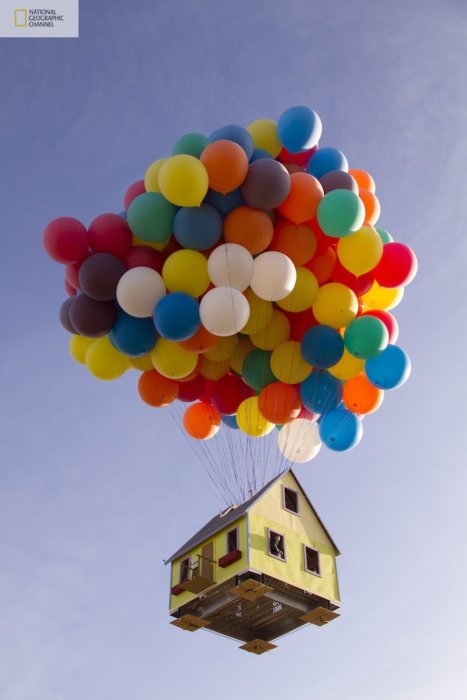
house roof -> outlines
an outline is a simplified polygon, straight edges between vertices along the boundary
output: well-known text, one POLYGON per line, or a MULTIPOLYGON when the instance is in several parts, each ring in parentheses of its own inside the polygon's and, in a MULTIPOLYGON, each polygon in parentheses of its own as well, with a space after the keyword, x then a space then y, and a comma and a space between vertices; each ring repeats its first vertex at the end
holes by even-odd
MULTIPOLYGON (((210 520, 181 547, 165 561, 165 564, 173 561, 197 546, 247 513, 252 506, 283 476, 285 472, 283 472, 271 480, 249 499, 239 506, 232 507, 215 516, 210 520)), ((336 552, 336 556, 340 554, 339 550, 321 519, 311 503, 293 471, 289 470, 306 499, 308 503, 330 541, 336 552)))

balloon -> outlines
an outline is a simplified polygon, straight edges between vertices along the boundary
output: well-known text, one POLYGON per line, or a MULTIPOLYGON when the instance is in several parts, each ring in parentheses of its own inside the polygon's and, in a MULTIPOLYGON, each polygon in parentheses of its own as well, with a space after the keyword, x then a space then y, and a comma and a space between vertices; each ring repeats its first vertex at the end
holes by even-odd
POLYGON ((190 402, 198 400, 201 396, 204 390, 205 379, 200 375, 196 375, 194 378, 188 381, 179 382, 177 399, 184 402, 190 402))
POLYGON ((158 184, 162 195, 170 202, 175 205, 186 207, 198 206, 204 198, 207 192, 209 184, 209 178, 206 168, 200 160, 190 155, 180 154, 168 158, 159 171, 158 184))
POLYGON ((335 451, 343 451, 351 449, 357 445, 360 441, 363 433, 363 427, 361 421, 357 415, 344 408, 339 407, 325 414, 320 421, 319 428, 320 437, 323 443, 329 448, 335 451))
POLYGON ((303 171, 312 155, 317 150, 317 146, 312 147, 314 148, 304 150, 293 154, 285 148, 283 147, 277 157, 278 160, 286 166, 290 173, 294 172, 303 171))
POLYGON ((354 413, 361 414, 368 414, 377 410, 382 404, 384 397, 384 392, 371 384, 363 373, 345 382, 343 389, 343 401, 348 410, 354 413))
POLYGON ((282 146, 278 134, 277 123, 269 119, 257 119, 248 125, 247 130, 253 139, 255 150, 260 149, 265 151, 274 158, 276 158, 281 150, 282 146))
POLYGON ((411 249, 402 243, 390 242, 384 245, 381 259, 375 268, 374 273, 375 280, 382 286, 388 288, 392 288, 404 286, 410 283, 414 278, 416 274, 418 266, 417 258, 411 249))
POLYGON ((264 350, 273 350, 279 344, 288 340, 290 336, 290 323, 286 316, 278 310, 275 309, 269 323, 263 330, 250 335, 251 342, 257 347, 264 350))
POLYGON ((158 182, 159 174, 162 167, 167 160, 167 158, 160 158, 151 164, 146 170, 144 179, 145 189, 147 192, 151 192, 160 193, 161 191, 158 182))
POLYGON ((118 350, 127 355, 136 357, 146 355, 153 349, 157 339, 157 333, 151 318, 138 318, 129 315, 122 311, 118 315, 114 325, 109 335, 111 342, 118 350))
POLYGON ((315 413, 324 414, 336 408, 339 404, 342 398, 342 382, 325 370, 315 370, 301 383, 300 390, 301 400, 306 408, 315 413))
POLYGON ((237 423, 241 431, 252 437, 261 437, 271 432, 275 428, 274 424, 266 420, 261 414, 259 410, 259 406, 258 397, 254 396, 246 399, 241 403, 237 411, 237 423))
POLYGON ((232 141, 239 145, 245 152, 248 160, 253 156, 254 146, 253 139, 247 130, 243 127, 230 124, 232 125, 227 125, 216 130, 210 135, 209 139, 210 143, 222 140, 232 141))
POLYGON ((152 317, 157 304, 166 293, 164 282, 160 274, 151 268, 143 267, 136 267, 126 271, 118 283, 116 293, 117 300, 122 309, 131 315, 139 318, 152 317))
POLYGON ((363 203, 355 193, 346 189, 338 189, 327 193, 318 204, 317 215, 318 222, 324 233, 327 235, 340 238, 348 236, 357 231, 361 228, 364 222, 365 214, 365 209, 363 203))
POLYGON ((250 387, 259 392, 263 387, 276 381, 276 378, 272 372, 270 363, 271 357, 271 352, 258 349, 254 349, 246 356, 242 365, 242 373, 244 382, 250 387))
POLYGON ((209 142, 209 139, 204 135, 197 133, 187 133, 180 137, 175 143, 172 149, 172 155, 176 155, 183 154, 190 155, 196 158, 200 158, 201 154, 209 142))
POLYGON ((290 339, 301 342, 306 332, 312 327, 318 325, 311 308, 309 308, 301 312, 295 313, 289 312, 288 316, 291 326, 290 339))
POLYGON ((287 219, 298 225, 314 217, 317 212, 320 202, 323 198, 324 194, 323 189, 319 181, 310 174, 303 172, 290 174, 290 191, 288 196, 279 206, 279 212, 287 219))
POLYGON ((235 414, 241 402, 252 395, 252 391, 244 382, 241 378, 231 374, 226 374, 214 383, 211 396, 213 405, 217 408, 219 412, 225 415, 230 415, 235 414))
POLYGON ((380 214, 380 205, 379 201, 375 195, 368 190, 360 189, 359 192, 359 196, 364 205, 365 209, 365 216, 364 223, 368 225, 373 225, 378 221, 380 214))
POLYGON ((197 353, 187 351, 181 347, 175 342, 163 338, 159 338, 151 354, 152 361, 155 369, 164 376, 173 379, 179 379, 189 375, 195 369, 198 359, 197 353))
POLYGON ((60 322, 64 329, 73 334, 75 334, 76 330, 73 326, 70 320, 69 315, 70 307, 74 300, 73 297, 68 297, 62 304, 60 308, 59 315, 60 322))
POLYGON ((217 361, 211 361, 205 358, 204 354, 201 358, 201 365, 200 372, 204 378, 214 381, 218 380, 229 372, 230 368, 230 364, 229 360, 217 361))
POLYGON ((292 291, 285 297, 277 301, 278 306, 287 311, 294 312, 299 312, 304 310, 310 308, 317 298, 319 291, 318 283, 313 273, 305 267, 297 267, 296 272, 297 277, 295 285, 292 291))
POLYGON ((322 128, 322 124, 320 119, 316 112, 305 106, 294 106, 284 111, 281 115, 278 121, 278 133, 280 141, 285 148, 292 153, 296 153, 303 150, 310 149, 317 145, 321 136, 322 128))
POLYGON ((188 339, 196 333, 201 325, 198 302, 191 296, 182 292, 174 292, 166 295, 158 302, 154 314, 154 324, 157 331, 163 338, 174 341, 182 341, 188 339))
POLYGON ((372 287, 366 294, 362 295, 361 300, 364 306, 365 311, 376 309, 379 310, 389 310, 396 307, 401 301, 404 295, 404 288, 388 288, 380 286, 375 280, 372 287))
POLYGON ((73 296, 76 295, 77 290, 72 286, 68 280, 69 279, 65 279, 64 282, 64 287, 66 292, 69 296, 73 296))
POLYGON ((269 158, 262 158, 250 164, 246 178, 241 188, 242 195, 247 205, 256 208, 268 210, 276 208, 286 199, 289 194, 291 186, 290 175, 284 166, 279 162, 269 158))
POLYGON ((206 250, 217 244, 222 235, 223 220, 221 216, 215 208, 207 204, 202 204, 198 207, 182 207, 175 216, 173 226, 173 232, 176 239, 184 248, 188 248, 200 251, 206 250))
POLYGON ((320 287, 317 298, 312 307, 315 318, 321 324, 330 326, 337 329, 348 325, 356 316, 358 309, 358 301, 356 295, 344 285, 337 283, 331 282, 320 287))
POLYGON ((315 234, 307 224, 303 224, 297 225, 284 220, 279 222, 274 229, 274 236, 268 250, 278 251, 286 255, 291 259, 295 266, 301 266, 311 260, 317 249, 317 243, 315 234))
POLYGON ((196 439, 205 440, 212 438, 219 430, 221 420, 217 409, 207 403, 199 402, 188 407, 185 412, 183 418, 183 424, 186 431, 190 436, 196 439))
POLYGON ((269 421, 276 424, 284 424, 298 417, 301 407, 301 403, 300 394, 297 388, 293 385, 280 382, 274 382, 264 387, 261 391, 258 398, 258 403, 259 409, 264 418, 269 421))
POLYGON ((329 147, 325 147, 323 148, 318 148, 312 156, 307 165, 307 172, 319 179, 328 173, 335 171, 348 171, 348 162, 344 154, 337 149, 329 147))
POLYGON ((69 319, 71 324, 79 334, 95 338, 106 335, 111 329, 116 319, 116 309, 112 302, 108 301, 97 301, 83 294, 74 297, 69 309, 69 319))
POLYGON ((148 267, 153 269, 160 274, 162 274, 164 259, 163 255, 159 252, 148 246, 142 245, 135 245, 130 248, 124 259, 125 264, 127 269, 138 267, 148 267))
POLYGON ((380 319, 367 315, 362 315, 350 322, 345 331, 344 336, 344 342, 347 349, 352 355, 361 359, 369 359, 378 355, 385 349, 388 343, 389 335, 388 331, 384 323, 380 319))
POLYGON ((322 285, 330 280, 337 261, 337 256, 332 246, 328 246, 321 252, 317 251, 316 255, 305 265, 315 276, 319 284, 322 285))
POLYGON ((100 301, 109 301, 114 299, 116 295, 116 291, 119 280, 126 271, 125 264, 121 259, 110 253, 95 253, 84 260, 79 269, 79 284, 80 288, 85 294, 93 299, 100 301))
POLYGON ((326 173, 319 178, 325 194, 336 189, 346 189, 358 194, 359 190, 358 186, 354 178, 349 173, 342 170, 333 170, 326 173))
POLYGON ((207 267, 207 261, 204 255, 197 251, 189 249, 182 249, 171 254, 165 261, 162 274, 167 289, 172 292, 184 292, 194 297, 199 297, 208 289, 209 283, 209 279, 207 267))
POLYGON ((348 171, 356 181, 360 189, 365 189, 373 193, 375 192, 375 184, 374 180, 370 174, 365 171, 357 169, 352 169, 348 171))
POLYGON ((312 373, 312 367, 303 357, 299 343, 295 341, 286 341, 275 348, 272 353, 270 362, 272 371, 276 379, 287 384, 297 384, 305 380, 312 373))
POLYGON ((240 336, 238 345, 234 353, 229 360, 231 369, 240 376, 242 373, 242 369, 243 363, 245 359, 250 352, 255 349, 255 347, 247 336, 240 336))
POLYGON ((131 247, 132 241, 132 233, 127 223, 121 216, 111 213, 107 213, 96 217, 91 223, 88 230, 90 246, 95 253, 108 253, 123 259, 131 247))
POLYGON ((248 159, 242 147, 233 141, 223 140, 219 140, 208 144, 202 153, 200 159, 207 172, 209 179, 209 188, 224 195, 240 187, 245 180, 248 172, 248 159))
POLYGON ((176 211, 175 207, 161 194, 156 192, 146 192, 133 200, 128 209, 127 219, 129 227, 134 234, 144 241, 160 243, 165 243, 169 238, 172 232, 173 222, 176 211))
POLYGON ((362 316, 372 316, 378 319, 383 322, 387 329, 389 335, 388 339, 388 343, 393 344, 396 342, 399 334, 399 329, 397 321, 393 315, 386 311, 382 310, 375 310, 368 311, 363 313, 362 316))
POLYGON ((223 216, 225 216, 235 209, 244 205, 245 203, 240 188, 232 191, 224 195, 211 189, 209 189, 204 201, 207 204, 212 206, 223 216))
POLYGON ((92 343, 86 353, 86 366, 90 373, 97 378, 103 380, 113 380, 123 375, 129 366, 128 357, 122 353, 115 349, 107 337, 101 337, 92 343))
POLYGON ((266 212, 246 206, 242 206, 237 208, 227 215, 224 222, 224 238, 227 243, 235 243, 241 245, 247 249, 252 255, 256 255, 264 251, 269 245, 273 237, 273 224, 270 218, 266 212))
POLYGON ((249 304, 243 293, 233 288, 220 286, 207 292, 202 299, 200 305, 200 316, 202 324, 212 333, 222 337, 232 335, 238 332, 244 327, 248 320, 250 312, 249 304))
POLYGON ((250 311, 247 323, 241 328, 241 332, 246 335, 251 335, 256 334, 264 330, 269 324, 272 318, 273 312, 273 306, 271 302, 260 298, 249 288, 244 295, 248 302, 250 311))
POLYGON ((155 407, 161 407, 169 405, 177 398, 178 394, 179 386, 177 382, 158 373, 156 370, 153 369, 142 373, 138 382, 138 391, 143 401, 149 405, 155 407))
POLYGON ((142 372, 146 371, 150 371, 153 367, 152 361, 150 353, 139 356, 138 357, 134 356, 129 357, 130 366, 142 372))
POLYGON ((235 352, 239 342, 237 333, 234 335, 226 336, 219 339, 215 346, 209 349, 204 353, 204 357, 211 361, 223 361, 231 358, 235 352))
POLYGON ((317 455, 321 447, 321 440, 319 436, 319 428, 317 424, 302 418, 298 418, 283 426, 279 432, 278 441, 279 450, 286 459, 292 462, 303 463, 311 460, 317 455))
POLYGON ((400 348, 394 345, 389 345, 381 354, 374 358, 367 360, 365 364, 365 373, 370 382, 375 386, 381 389, 392 389, 397 388, 403 384, 409 378, 411 370, 411 364, 409 356, 400 348))
POLYGON ((342 357, 344 350, 344 342, 339 332, 334 328, 324 325, 316 325, 308 330, 304 335, 301 342, 301 351, 304 358, 310 365, 320 369, 326 369, 335 365, 342 357))
POLYGON ((69 348, 70 354, 75 361, 79 363, 84 365, 86 361, 86 355, 87 351, 92 344, 96 340, 92 338, 79 335, 71 335, 69 343, 69 348))
POLYGON ((383 253, 383 244, 381 239, 373 227, 365 225, 356 232, 344 238, 340 239, 337 248, 337 255, 342 265, 353 274, 357 276, 365 274, 374 268, 380 260, 383 253))
POLYGON ((228 428, 238 430, 239 428, 237 421, 237 419, 235 415, 223 415, 225 414, 221 415, 221 419, 222 421, 228 428))
POLYGON ((82 223, 76 219, 69 217, 60 217, 50 222, 45 229, 43 236, 43 245, 48 255, 57 262, 64 264, 73 263, 79 261, 85 256, 88 249, 88 232, 82 223))
POLYGON ((297 277, 296 269, 292 261, 287 256, 282 253, 274 251, 267 251, 257 256, 254 261, 253 270, 253 275, 251 281, 251 288, 258 297, 270 301, 276 301, 283 299, 291 293, 296 283, 297 277))
POLYGON ((251 254, 244 246, 233 243, 229 243, 220 245, 214 249, 208 259, 208 274, 213 284, 217 286, 225 286, 232 287, 241 291, 245 290, 250 284, 253 273, 253 258, 251 254))
POLYGON ((347 286, 358 296, 361 296, 371 289, 373 282, 373 273, 371 272, 357 276, 345 268, 338 259, 333 269, 331 278, 333 282, 337 282, 347 286))
POLYGON ((362 372, 364 368, 365 361, 350 354, 344 346, 344 352, 341 359, 333 366, 328 370, 332 375, 341 380, 347 380, 356 376, 362 372))
POLYGON ((126 211, 134 199, 138 196, 146 191, 145 187, 144 180, 138 180, 130 185, 127 189, 124 196, 124 205, 126 211))
POLYGON ((219 337, 210 333, 202 324, 200 326, 197 332, 189 338, 180 342, 181 348, 198 353, 204 353, 215 346, 219 342, 219 337))
POLYGON ((384 244, 395 241, 391 235, 387 230, 380 227, 376 227, 376 230, 380 236, 384 244))

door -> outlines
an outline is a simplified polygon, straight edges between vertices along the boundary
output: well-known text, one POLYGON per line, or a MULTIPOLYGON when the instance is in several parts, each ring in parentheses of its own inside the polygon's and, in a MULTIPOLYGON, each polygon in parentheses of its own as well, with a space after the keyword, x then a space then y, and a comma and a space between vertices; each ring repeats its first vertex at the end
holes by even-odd
POLYGON ((213 561, 214 559, 214 542, 210 541, 202 547, 201 570, 201 576, 206 579, 213 581, 214 579, 213 561))

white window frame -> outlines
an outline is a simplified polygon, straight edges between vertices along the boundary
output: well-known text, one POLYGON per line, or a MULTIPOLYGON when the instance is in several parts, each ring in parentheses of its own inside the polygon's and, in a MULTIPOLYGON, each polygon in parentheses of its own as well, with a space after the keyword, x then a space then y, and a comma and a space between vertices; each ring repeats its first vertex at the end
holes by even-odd
POLYGON ((314 547, 309 545, 303 544, 304 562, 304 568, 306 572, 311 574, 315 576, 321 577, 321 564, 320 551, 314 547), (308 549, 317 554, 318 564, 318 571, 313 571, 307 568, 307 550, 308 549))
POLYGON ((267 543, 267 549, 268 555, 274 558, 274 559, 285 563, 287 560, 287 554, 285 540, 285 536, 281 533, 274 530, 268 528, 267 543), (282 539, 284 552, 284 556, 283 558, 279 556, 272 553, 271 550, 271 534, 279 535, 282 539))
POLYGON ((299 492, 284 485, 282 487, 282 493, 283 509, 290 513, 291 513, 295 515, 300 515, 300 507, 299 492), (286 490, 290 492, 295 494, 297 498, 297 511, 292 510, 287 507, 286 504, 286 490))
POLYGON ((232 551, 238 551, 239 549, 239 530, 238 526, 235 526, 227 531, 226 534, 226 553, 228 554, 232 551), (235 549, 236 550, 229 550, 229 545, 228 538, 229 534, 234 531, 236 531, 236 541, 237 545, 235 549))

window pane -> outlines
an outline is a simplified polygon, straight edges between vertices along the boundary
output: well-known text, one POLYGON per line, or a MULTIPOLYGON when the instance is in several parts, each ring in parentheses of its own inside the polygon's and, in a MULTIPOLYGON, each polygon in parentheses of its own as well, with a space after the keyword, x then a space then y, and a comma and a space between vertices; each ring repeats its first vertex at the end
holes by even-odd
POLYGON ((228 552, 230 552, 238 549, 238 544, 237 529, 236 529, 229 531, 227 535, 227 548, 228 552))
POLYGON ((306 546, 305 550, 306 554, 306 568, 309 572, 320 574, 319 559, 319 552, 306 546))
POLYGON ((285 508, 295 513, 298 513, 298 494, 290 489, 284 487, 284 498, 285 508))

